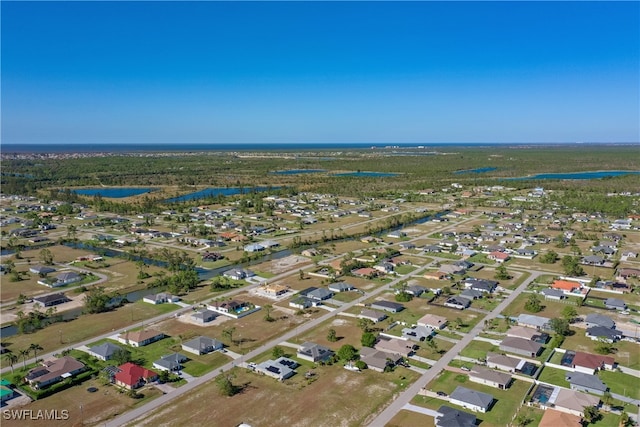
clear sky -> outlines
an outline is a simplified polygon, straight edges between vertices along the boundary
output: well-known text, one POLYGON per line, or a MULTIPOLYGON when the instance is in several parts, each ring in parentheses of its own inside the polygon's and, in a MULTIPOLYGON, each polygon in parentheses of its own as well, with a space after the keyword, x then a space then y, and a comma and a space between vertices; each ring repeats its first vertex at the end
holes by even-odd
POLYGON ((2 143, 259 143, 342 142, 401 143, 460 142, 638 142, 640 138, 640 2, 119 2, 0 2, 1 11, 2 143))

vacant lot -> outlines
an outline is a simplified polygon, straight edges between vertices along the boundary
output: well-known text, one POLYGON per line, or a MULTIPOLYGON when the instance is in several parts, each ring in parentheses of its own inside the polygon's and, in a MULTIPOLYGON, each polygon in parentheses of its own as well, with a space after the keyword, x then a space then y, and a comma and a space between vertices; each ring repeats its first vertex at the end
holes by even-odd
POLYGON ((392 418, 390 422, 386 424, 386 427, 413 427, 417 426, 428 427, 435 427, 435 421, 433 417, 419 413, 411 411, 405 410, 401 410, 392 418))
POLYGON ((67 410, 69 415, 69 420, 32 420, 11 421, 3 419, 2 426, 43 426, 62 427, 88 425, 97 425, 161 395, 160 391, 152 387, 145 387, 139 390, 145 397, 137 400, 120 393, 118 388, 111 385, 105 385, 100 379, 87 381, 43 399, 34 402, 19 409, 28 409, 34 411, 34 415, 39 410, 48 410, 57 409, 58 411, 67 410), (98 391, 91 393, 86 390, 90 387, 96 387, 98 391))
POLYGON ((135 425, 160 426, 209 425, 232 426, 244 422, 257 426, 317 426, 321 425, 340 426, 357 426, 366 425, 373 415, 380 411, 389 400, 417 379, 418 374, 400 367, 395 372, 382 374, 367 370, 357 373, 344 370, 340 365, 315 368, 315 376, 308 380, 299 374, 282 383, 268 377, 249 372, 243 369, 235 369, 233 383, 245 386, 241 393, 232 397, 221 397, 214 382, 201 386, 187 396, 180 397, 173 404, 162 409, 135 425), (181 407, 177 412, 174 407, 181 407))

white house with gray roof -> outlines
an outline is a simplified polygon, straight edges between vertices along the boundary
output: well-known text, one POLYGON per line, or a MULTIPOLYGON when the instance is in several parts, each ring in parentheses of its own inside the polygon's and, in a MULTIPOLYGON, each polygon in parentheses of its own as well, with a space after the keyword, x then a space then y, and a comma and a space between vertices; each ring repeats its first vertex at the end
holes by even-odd
POLYGON ((450 396, 450 403, 461 406, 476 412, 486 413, 490 408, 493 403, 494 399, 492 395, 463 387, 458 385, 452 394, 450 396))
POLYGON ((567 372, 565 378, 569 382, 571 390, 581 391, 599 395, 603 395, 608 389, 607 385, 602 382, 598 376, 577 372, 567 372))
POLYGON ((224 346, 222 342, 208 337, 203 336, 199 336, 182 344, 182 349, 188 352, 199 355, 206 354, 214 351, 223 349, 224 346))
POLYGON ((615 323, 612 319, 607 316, 592 313, 586 316, 585 321, 587 328, 594 326, 602 326, 611 329, 615 327, 615 323))
POLYGON ((122 350, 122 347, 109 342, 105 342, 105 343, 89 348, 88 353, 89 354, 101 360, 106 361, 110 359, 117 350, 122 350))
POLYGON ((297 352, 297 356, 298 358, 312 362, 324 361, 332 357, 334 352, 328 348, 315 343, 310 342, 306 342, 300 346, 297 352))
POLYGON ((539 329, 550 330, 550 324, 549 326, 550 319, 548 318, 534 315, 524 314, 520 314, 516 320, 518 325, 532 328, 539 329))

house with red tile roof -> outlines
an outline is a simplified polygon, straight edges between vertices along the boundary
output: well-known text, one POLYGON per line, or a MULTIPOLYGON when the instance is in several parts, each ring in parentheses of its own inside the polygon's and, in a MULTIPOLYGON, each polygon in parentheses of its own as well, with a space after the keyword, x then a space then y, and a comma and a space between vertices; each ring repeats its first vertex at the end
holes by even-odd
POLYGON ((582 287, 581 286, 581 284, 577 282, 573 281, 560 280, 556 280, 550 285, 554 289, 558 289, 563 291, 566 293, 571 293, 574 289, 582 287))
POLYGON ((147 383, 157 380, 158 376, 156 372, 150 370, 130 362, 128 362, 118 367, 119 372, 114 375, 114 382, 120 386, 132 390, 141 387, 147 383))
POLYGON ((490 254, 486 257, 488 258, 495 261, 499 263, 502 263, 510 259, 510 256, 503 252, 496 251, 489 253, 490 254))
POLYGON ((614 358, 610 356, 592 354, 578 351, 576 351, 572 362, 572 366, 576 371, 594 375, 598 370, 603 369, 612 370, 616 364, 614 358))

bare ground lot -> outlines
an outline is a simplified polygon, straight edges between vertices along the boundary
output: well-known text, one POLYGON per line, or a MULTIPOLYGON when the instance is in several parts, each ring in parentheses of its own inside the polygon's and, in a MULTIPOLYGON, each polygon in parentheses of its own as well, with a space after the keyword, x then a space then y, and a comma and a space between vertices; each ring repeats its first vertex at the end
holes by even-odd
POLYGON ((435 425, 433 417, 419 413, 411 411, 405 410, 401 410, 396 414, 386 426, 387 427, 413 427, 417 426, 428 427, 434 427, 435 425))
POLYGON ((146 396, 139 400, 133 399, 118 391, 116 387, 110 385, 104 386, 100 379, 90 380, 48 397, 31 403, 21 408, 12 409, 28 409, 33 411, 34 415, 40 410, 50 411, 56 409, 60 415, 62 410, 68 410, 69 419, 65 420, 19 420, 21 421, 3 419, 2 426, 40 426, 63 427, 87 425, 96 425, 128 410, 145 403, 150 399, 158 396, 162 393, 151 386, 138 390, 146 396), (87 387, 96 387, 99 391, 92 393, 87 391, 87 387))
POLYGON ((338 365, 315 368, 316 376, 309 380, 298 374, 283 383, 239 368, 234 371, 233 383, 246 385, 241 393, 232 397, 221 397, 214 382, 207 383, 187 396, 180 397, 171 405, 135 424, 139 426, 155 426, 213 425, 228 426, 237 425, 242 422, 257 426, 272 426, 281 425, 301 427, 325 425, 338 426, 362 426, 395 395, 417 379, 418 374, 403 368, 398 368, 395 372, 382 374, 367 370, 360 373, 346 371, 338 365), (181 407, 177 412, 174 407, 181 407))

